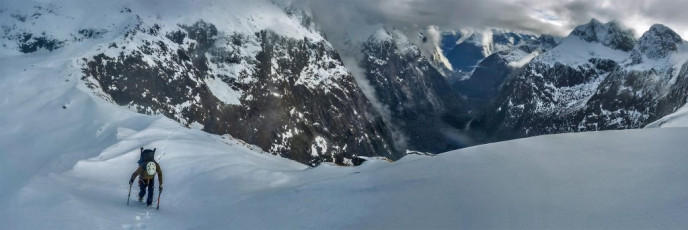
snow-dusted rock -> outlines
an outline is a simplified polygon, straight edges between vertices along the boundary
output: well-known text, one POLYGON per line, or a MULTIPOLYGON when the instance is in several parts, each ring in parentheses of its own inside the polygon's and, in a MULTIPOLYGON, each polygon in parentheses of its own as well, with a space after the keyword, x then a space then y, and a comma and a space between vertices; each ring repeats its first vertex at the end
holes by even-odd
POLYGON ((597 42, 605 46, 615 49, 625 51, 630 51, 634 46, 636 42, 632 30, 624 28, 614 21, 610 22, 604 24, 593 18, 589 23, 578 26, 572 31, 570 35, 579 37, 588 42, 597 42))
POLYGON ((657 59, 662 58, 667 56, 670 52, 677 51, 678 45, 683 43, 683 40, 676 32, 665 26, 660 24, 655 24, 648 31, 644 33, 638 41, 638 44, 636 48, 639 52, 652 59, 657 59))

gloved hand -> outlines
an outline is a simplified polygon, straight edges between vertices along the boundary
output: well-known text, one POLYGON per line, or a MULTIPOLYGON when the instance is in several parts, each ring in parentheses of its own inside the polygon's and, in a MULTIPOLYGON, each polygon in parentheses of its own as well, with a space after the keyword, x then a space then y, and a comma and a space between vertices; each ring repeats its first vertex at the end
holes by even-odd
POLYGON ((163 189, 163 184, 160 184, 159 189, 160 193, 163 189))
POLYGON ((133 183, 133 180, 131 180, 129 181, 130 187, 133 183))

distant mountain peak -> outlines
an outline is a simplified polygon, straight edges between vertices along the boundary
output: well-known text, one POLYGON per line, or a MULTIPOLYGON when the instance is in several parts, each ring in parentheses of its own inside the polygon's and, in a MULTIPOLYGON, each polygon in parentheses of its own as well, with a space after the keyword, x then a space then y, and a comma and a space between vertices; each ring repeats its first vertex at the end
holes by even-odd
POLYGON ((408 54, 414 56, 419 56, 421 53, 419 48, 411 42, 408 38, 403 32, 392 27, 381 26, 374 32, 369 36, 367 42, 373 44, 381 44, 385 43, 394 44, 400 54, 408 54))
POLYGON ((393 36, 392 35, 388 29, 382 26, 379 27, 374 33, 369 36, 368 41, 371 42, 379 43, 384 42, 390 42, 394 40, 393 36))
POLYGON ((561 38, 555 37, 551 35, 541 35, 536 39, 535 44, 544 45, 547 49, 551 48, 555 46, 561 42, 561 38))
POLYGON ((633 30, 622 27, 621 25, 614 21, 609 22, 604 24, 593 18, 587 23, 576 27, 569 36, 576 36, 588 42, 597 42, 614 49, 625 51, 629 51, 632 50, 636 43, 633 30))
POLYGON ((665 57, 671 52, 677 50, 678 44, 683 43, 683 39, 673 30, 661 24, 654 24, 648 31, 644 33, 638 41, 637 49, 642 53, 649 58, 656 59, 665 57))

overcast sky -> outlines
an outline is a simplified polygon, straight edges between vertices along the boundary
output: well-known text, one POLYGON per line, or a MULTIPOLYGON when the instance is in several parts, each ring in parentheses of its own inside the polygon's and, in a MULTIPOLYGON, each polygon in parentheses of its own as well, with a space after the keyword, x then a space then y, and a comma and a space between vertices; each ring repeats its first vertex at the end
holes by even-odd
POLYGON ((320 22, 325 21, 325 26, 336 27, 356 26, 362 24, 383 24, 404 27, 426 28, 433 25, 443 29, 471 28, 478 29, 495 27, 516 30, 555 34, 563 36, 567 34, 577 25, 585 23, 594 17, 603 22, 615 19, 628 27, 636 30, 636 36, 639 36, 655 23, 665 24, 680 34, 685 39, 688 35, 688 0, 526 0, 301 0, 311 6, 320 22))

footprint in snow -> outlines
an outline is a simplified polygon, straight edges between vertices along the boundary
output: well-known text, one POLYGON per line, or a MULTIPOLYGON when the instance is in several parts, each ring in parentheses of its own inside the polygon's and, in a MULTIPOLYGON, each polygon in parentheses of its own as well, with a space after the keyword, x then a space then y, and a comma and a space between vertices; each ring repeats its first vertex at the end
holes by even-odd
MULTIPOLYGON (((155 211, 150 210, 146 210, 142 212, 139 212, 134 218, 136 222, 135 224, 124 224, 120 227, 125 230, 146 229, 147 229, 147 225, 146 225, 145 221, 152 219, 154 212, 155 211)), ((149 209, 151 209, 147 207, 143 208, 149 209)))

